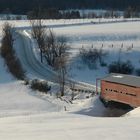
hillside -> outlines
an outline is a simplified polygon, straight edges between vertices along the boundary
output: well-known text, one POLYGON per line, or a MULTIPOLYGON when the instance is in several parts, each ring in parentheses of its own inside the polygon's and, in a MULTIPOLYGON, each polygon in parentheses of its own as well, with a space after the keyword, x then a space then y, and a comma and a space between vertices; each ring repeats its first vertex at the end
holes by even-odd
POLYGON ((53 114, 48 114, 32 115, 15 117, 1 118, 0 119, 0 139, 5 140, 28 140, 26 139, 33 140, 86 140, 92 140, 90 139, 99 140, 130 140, 135 139, 133 140, 138 140, 140 136, 140 124, 139 126, 140 121, 139 117, 132 117, 126 118, 128 117, 120 118, 97 118, 85 116, 71 114, 57 113, 51 113, 53 114))
MULTIPOLYGON (((137 108, 122 117, 105 117, 108 116, 113 116, 113 111, 116 114, 122 110, 117 110, 110 108, 106 108, 99 99, 98 95, 91 96, 89 93, 77 91, 72 102, 68 101, 71 99, 70 89, 66 89, 64 97, 59 98, 56 93, 57 89, 55 83, 49 79, 54 75, 47 65, 45 65, 48 69, 43 68, 39 60, 37 45, 31 35, 31 29, 29 21, 10 21, 9 23, 13 24, 16 30, 14 33, 14 48, 17 55, 26 71, 28 78, 32 79, 36 78, 41 79, 48 80, 52 85, 53 90, 47 94, 32 90, 29 85, 25 85, 23 81, 16 80, 9 72, 3 59, 0 56, 0 140, 74 140, 92 140, 90 139, 99 140, 139 140, 140 134, 140 118, 140 110, 137 108), (31 57, 36 56, 34 60, 31 57), (25 53, 23 49, 27 49, 25 53), (40 67, 45 69, 40 69, 40 67)), ((71 58, 74 59, 82 45, 89 46, 93 43, 95 47, 100 47, 103 42, 104 44, 104 49, 110 52, 106 61, 109 62, 118 58, 118 52, 122 43, 124 43, 121 54, 123 55, 122 60, 131 59, 136 68, 139 68, 140 64, 139 57, 140 31, 139 29, 140 21, 122 21, 106 23, 104 21, 110 19, 102 19, 101 23, 98 23, 98 19, 91 21, 85 19, 85 21, 77 19, 79 20, 43 20, 44 24, 53 29, 56 35, 63 35, 67 37, 71 46, 71 58), (132 44, 133 42, 133 49, 128 50, 132 44), (114 48, 111 47, 112 43, 114 44, 114 48)), ((95 82, 96 76, 105 76, 106 68, 99 67, 99 70, 76 69, 76 67, 72 67, 75 74, 75 80, 85 82, 88 86, 87 82, 92 84, 95 82)), ((0 28, 2 28, 4 21, 0 21, 0 28)), ((2 37, 2 31, 0 34, 0 40, 2 37)), ((76 60, 75 65, 78 64, 76 60)))

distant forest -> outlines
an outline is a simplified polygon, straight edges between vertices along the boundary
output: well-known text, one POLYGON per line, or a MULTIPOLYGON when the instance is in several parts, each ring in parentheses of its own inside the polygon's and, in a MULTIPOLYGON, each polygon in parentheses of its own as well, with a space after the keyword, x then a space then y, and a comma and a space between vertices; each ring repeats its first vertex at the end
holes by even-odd
POLYGON ((40 7, 44 9, 51 8, 55 8, 63 10, 64 9, 108 9, 123 10, 129 7, 131 7, 135 8, 140 9, 140 0, 0 0, 0 12, 3 12, 7 10, 14 14, 25 14, 30 11, 36 8, 40 7))

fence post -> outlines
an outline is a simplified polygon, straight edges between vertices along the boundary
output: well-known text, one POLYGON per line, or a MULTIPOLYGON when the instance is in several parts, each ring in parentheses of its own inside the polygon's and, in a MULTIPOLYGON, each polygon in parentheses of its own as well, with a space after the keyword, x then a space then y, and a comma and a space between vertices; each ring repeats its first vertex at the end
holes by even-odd
POLYGON ((96 93, 94 94, 98 95, 98 82, 101 80, 98 78, 96 78, 96 93))

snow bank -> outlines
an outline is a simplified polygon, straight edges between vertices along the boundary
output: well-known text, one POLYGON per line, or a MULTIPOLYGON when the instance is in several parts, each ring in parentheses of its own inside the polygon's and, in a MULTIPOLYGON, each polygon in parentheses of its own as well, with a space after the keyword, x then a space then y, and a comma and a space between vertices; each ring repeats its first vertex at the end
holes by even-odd
POLYGON ((14 78, 8 71, 8 69, 5 63, 4 64, 4 59, 1 58, 1 55, 0 57, 0 84, 4 84, 9 82, 13 80, 14 80, 14 78))
MULTIPOLYGON (((70 110, 71 110, 72 113, 84 115, 98 117, 103 117, 106 110, 106 109, 102 103, 99 98, 99 96, 97 96, 87 99, 84 98, 83 100, 82 97, 78 97, 80 98, 81 98, 81 99, 73 101, 73 105, 70 110)), ((81 96, 80 94, 79 96, 81 96)))
POLYGON ((140 107, 137 108, 129 112, 125 115, 123 116, 128 117, 140 117, 140 107))
POLYGON ((41 96, 45 96, 44 95, 35 91, 33 91, 26 86, 20 83, 21 82, 16 82, 12 81, 12 82, 4 84, 0 84, 0 117, 11 116, 20 115, 31 114, 38 113, 36 114, 43 112, 58 112, 62 110, 63 108, 57 101, 55 104, 55 99, 52 99, 48 97, 45 98, 41 97, 41 96), (41 95, 39 96, 36 95, 41 95))

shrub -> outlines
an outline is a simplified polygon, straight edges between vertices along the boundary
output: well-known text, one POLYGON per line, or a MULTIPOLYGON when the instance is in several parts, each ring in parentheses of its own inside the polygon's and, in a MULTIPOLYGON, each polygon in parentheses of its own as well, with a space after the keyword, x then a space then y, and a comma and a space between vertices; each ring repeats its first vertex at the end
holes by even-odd
POLYGON ((2 41, 1 52, 0 50, 1 56, 5 59, 5 63, 7 64, 9 70, 17 79, 24 80, 25 76, 25 74, 24 70, 23 70, 21 65, 19 59, 16 57, 15 52, 13 48, 13 41, 12 32, 11 34, 12 29, 11 24, 10 26, 7 22, 4 26, 3 31, 3 36, 2 41))
POLYGON ((24 83, 25 85, 29 85, 30 83, 28 79, 24 79, 24 83))
POLYGON ((106 55, 107 57, 107 52, 106 52, 101 48, 102 49, 98 49, 91 47, 91 48, 87 50, 87 49, 82 48, 80 51, 80 55, 82 60, 89 68, 90 69, 96 69, 97 67, 97 62, 99 62, 101 66, 105 66, 108 65, 104 62, 103 58, 104 59, 106 55))
POLYGON ((132 74, 134 70, 134 68, 130 61, 123 62, 121 61, 115 61, 111 63, 108 67, 109 74, 110 73, 115 73, 128 74, 132 74))
POLYGON ((41 92, 45 92, 46 93, 51 90, 51 86, 49 86, 47 81, 41 81, 37 79, 33 79, 35 80, 32 80, 31 84, 31 88, 35 90, 37 90, 41 92))
POLYGON ((103 62, 99 65, 101 65, 101 67, 107 67, 107 63, 103 62))
POLYGON ((140 69, 136 69, 136 71, 135 71, 137 76, 140 76, 140 69))

